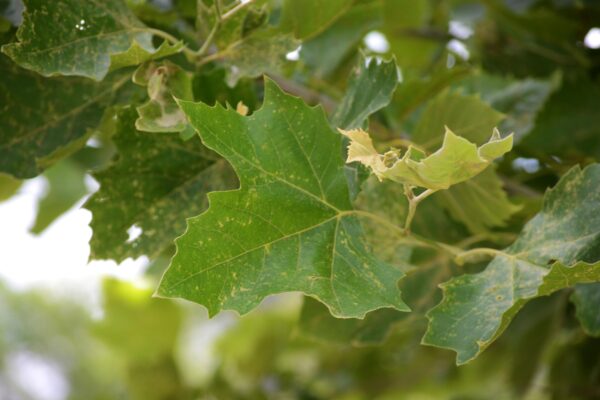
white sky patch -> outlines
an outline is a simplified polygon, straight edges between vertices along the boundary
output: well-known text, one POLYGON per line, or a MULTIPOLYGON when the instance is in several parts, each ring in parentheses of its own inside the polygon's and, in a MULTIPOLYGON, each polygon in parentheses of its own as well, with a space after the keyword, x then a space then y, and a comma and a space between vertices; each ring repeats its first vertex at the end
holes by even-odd
POLYGON ((302 48, 302 46, 299 46, 299 47, 292 51, 286 54, 286 59, 290 61, 298 61, 300 57, 300 52, 302 48))
POLYGON ((149 287, 142 275, 149 260, 142 256, 136 260, 128 259, 119 265, 112 261, 93 261, 87 264, 90 252, 89 241, 92 232, 90 227, 91 213, 81 208, 81 201, 48 227, 42 234, 37 236, 30 233, 29 229, 33 224, 36 214, 37 201, 44 190, 44 177, 39 177, 25 183, 18 194, 9 200, 0 204, 0 242, 2 246, 0 253, 0 279, 16 290, 25 290, 31 288, 43 288, 60 297, 72 298, 89 309, 93 315, 101 311, 101 284, 104 277, 111 276, 131 283, 140 287, 149 287))
POLYGON ((6 371, 11 375, 11 380, 17 384, 21 390, 30 396, 30 398, 41 400, 62 400, 67 398, 70 391, 70 386, 68 381, 60 367, 51 361, 33 353, 22 351, 8 356, 6 371))
POLYGON ((584 39, 584 45, 589 48, 594 49, 600 49, 600 28, 598 27, 594 27, 589 30, 584 39))
POLYGON ((449 41, 447 45, 447 49, 455 54, 464 60, 468 60, 470 56, 470 54, 465 44, 457 39, 453 39, 449 41))
POLYGON ((524 171, 528 173, 534 173, 540 170, 540 164, 538 160, 534 158, 526 158, 520 157, 513 160, 512 165, 515 170, 520 170, 524 171))
POLYGON ((134 241, 139 237, 140 237, 143 232, 142 228, 134 224, 127 231, 127 232, 129 236, 127 242, 128 243, 130 243, 134 241))
POLYGON ((378 31, 372 31, 367 33, 363 40, 368 49, 374 52, 381 53, 385 53, 390 50, 390 45, 385 35, 378 31))
POLYGON ((469 38, 474 33, 472 28, 465 24, 459 21, 449 21, 449 33, 453 36, 459 39, 464 40, 469 38))

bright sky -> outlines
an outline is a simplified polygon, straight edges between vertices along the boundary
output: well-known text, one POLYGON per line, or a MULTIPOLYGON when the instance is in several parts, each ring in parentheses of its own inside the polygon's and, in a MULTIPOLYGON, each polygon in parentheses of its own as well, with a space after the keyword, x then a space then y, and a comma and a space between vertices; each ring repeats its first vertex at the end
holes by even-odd
POLYGON ((44 287, 61 296, 75 296, 84 304, 91 307, 93 311, 98 310, 100 284, 104 276, 114 276, 143 286, 142 273, 148 259, 142 258, 135 260, 128 259, 119 265, 111 261, 94 261, 88 264, 89 250, 88 242, 91 236, 91 230, 88 225, 91 218, 90 212, 80 208, 82 204, 78 204, 56 221, 39 236, 32 235, 28 230, 33 224, 36 214, 37 200, 46 190, 45 178, 37 178, 27 182, 16 196, 0 205, 0 279, 16 289, 25 289, 33 287, 44 287))

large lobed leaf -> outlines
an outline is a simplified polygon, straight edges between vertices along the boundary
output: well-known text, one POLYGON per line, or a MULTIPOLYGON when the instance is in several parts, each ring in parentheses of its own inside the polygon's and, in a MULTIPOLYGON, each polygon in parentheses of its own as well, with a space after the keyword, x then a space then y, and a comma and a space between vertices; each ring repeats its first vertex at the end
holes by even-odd
POLYGON ((286 291, 301 291, 325 303, 333 315, 341 317, 363 317, 368 311, 385 307, 408 310, 400 297, 397 282, 403 275, 401 270, 378 260, 366 250, 360 224, 351 205, 341 152, 341 137, 331 129, 321 108, 309 108, 301 100, 285 94, 268 78, 265 83, 265 100, 262 108, 248 118, 221 106, 210 107, 204 104, 180 101, 180 105, 191 123, 198 131, 205 145, 219 153, 231 163, 240 179, 241 187, 234 191, 210 193, 210 207, 206 213, 190 220, 187 232, 176 241, 177 253, 158 287, 158 295, 184 298, 206 305, 211 316, 223 309, 234 309, 241 313, 249 311, 268 295, 286 291))
POLYGON ((521 307, 533 298, 546 295, 575 284, 600 281, 600 177, 600 165, 594 164, 582 170, 578 167, 571 169, 554 188, 546 193, 542 211, 527 224, 516 241, 493 260, 484 271, 478 274, 466 274, 451 280, 443 285, 444 300, 428 314, 430 321, 429 328, 423 340, 425 344, 451 349, 457 352, 457 362, 461 364, 472 360, 500 335, 521 307))
POLYGON ((183 49, 181 43, 173 44, 163 44, 156 50, 152 43, 153 32, 139 21, 121 0, 67 0, 57 1, 35 0, 24 0, 26 10, 22 24, 17 33, 18 42, 3 46, 2 51, 23 67, 37 72, 45 76, 59 75, 73 75, 102 80, 111 69, 137 64, 148 60, 173 54, 183 49))

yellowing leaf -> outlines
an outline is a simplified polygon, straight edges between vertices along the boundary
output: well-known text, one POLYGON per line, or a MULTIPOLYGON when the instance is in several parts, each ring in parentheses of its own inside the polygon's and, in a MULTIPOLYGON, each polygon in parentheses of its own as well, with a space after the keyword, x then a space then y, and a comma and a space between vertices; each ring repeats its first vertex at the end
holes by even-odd
POLYGON ((370 168, 375 175, 381 180, 388 179, 401 183, 435 190, 446 189, 453 185, 467 180, 477 175, 487 168, 495 158, 502 156, 512 148, 513 140, 513 134, 501 139, 500 133, 495 129, 489 141, 478 148, 476 145, 455 134, 447 127, 442 147, 434 153, 426 157, 421 151, 411 146, 402 157, 400 151, 393 149, 383 154, 379 154, 374 147, 372 141, 367 132, 361 130, 339 131, 351 140, 348 150, 348 162, 358 161, 370 168))

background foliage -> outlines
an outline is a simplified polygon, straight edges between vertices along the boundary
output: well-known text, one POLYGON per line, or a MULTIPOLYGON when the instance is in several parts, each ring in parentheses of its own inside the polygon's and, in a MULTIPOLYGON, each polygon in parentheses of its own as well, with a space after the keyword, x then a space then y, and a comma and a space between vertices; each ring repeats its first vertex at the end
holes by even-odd
POLYGON ((600 397, 600 165, 600 51, 583 39, 600 26, 600 3, 591 0, 259 0, 243 3, 225 0, 22 0, 0 0, 0 202, 12 198, 24 181, 42 175, 51 188, 41 200, 32 233, 40 233, 83 197, 92 216, 91 258, 121 260, 147 255, 151 260, 146 272, 151 290, 106 279, 100 316, 65 298, 55 298, 43 292, 18 292, 0 286, 0 398, 37 398, 18 371, 35 365, 50 369, 67 398, 211 399, 215 398, 342 399, 591 399, 600 397), (514 148, 480 174, 432 194, 420 204, 408 235, 401 228, 411 209, 401 185, 369 177, 367 169, 355 163, 345 164, 347 142, 335 129, 368 129, 378 151, 412 146, 425 154, 435 152, 443 143, 445 127, 480 147, 497 127, 504 136, 514 131, 514 148), (84 181, 91 176, 100 184, 97 192, 88 194, 84 181), (216 340, 201 339, 217 331, 216 340))

